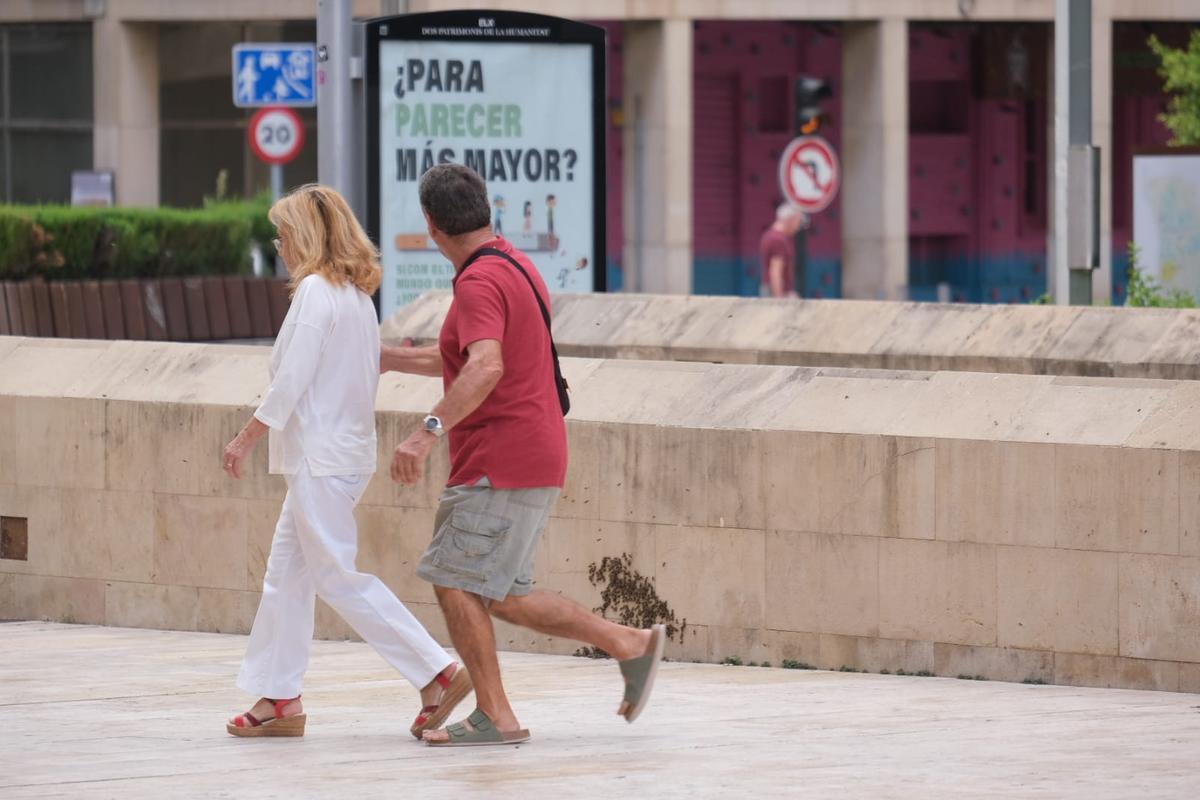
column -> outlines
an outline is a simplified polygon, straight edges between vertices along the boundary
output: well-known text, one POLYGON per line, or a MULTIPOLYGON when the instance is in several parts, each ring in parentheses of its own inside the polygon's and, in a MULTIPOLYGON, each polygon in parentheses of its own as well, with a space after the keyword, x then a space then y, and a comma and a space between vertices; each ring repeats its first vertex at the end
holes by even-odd
POLYGON ((1056 178, 1057 128, 1056 121, 1057 107, 1056 48, 1057 29, 1052 20, 1048 32, 1046 93, 1047 97, 1046 132, 1046 204, 1047 214, 1046 237, 1046 293, 1056 300, 1060 292, 1059 285, 1066 286, 1065 275, 1060 275, 1058 271, 1057 241, 1056 234, 1057 226, 1057 182, 1056 178))
POLYGON ((843 171, 841 210, 842 222, 843 296, 852 299, 907 299, 908 273, 908 85, 907 22, 903 19, 886 19, 874 22, 846 23, 843 29, 843 127, 841 160, 843 171))
POLYGON ((643 22, 626 22, 625 44, 624 210, 626 290, 656 293, 683 294, 691 293, 693 268, 692 245, 692 22, 683 18, 643 22))
POLYGON ((119 205, 156 206, 159 201, 159 73, 157 26, 149 23, 125 23, 110 14, 95 21, 93 28, 94 94, 94 168, 100 170, 109 169, 115 172, 116 200, 119 205))
POLYGON ((1113 125, 1112 120, 1113 70, 1112 64, 1113 52, 1113 22, 1110 0, 1093 0, 1092 35, 1092 141, 1100 150, 1099 266, 1092 276, 1092 303, 1105 306, 1111 302, 1113 285, 1112 232, 1113 125))

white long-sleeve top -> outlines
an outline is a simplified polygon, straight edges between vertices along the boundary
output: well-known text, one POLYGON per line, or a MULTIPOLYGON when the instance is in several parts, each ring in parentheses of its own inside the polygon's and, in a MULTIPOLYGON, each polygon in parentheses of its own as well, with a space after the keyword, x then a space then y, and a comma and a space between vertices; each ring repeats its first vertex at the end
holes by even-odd
POLYGON ((324 277, 314 273, 301 280, 273 349, 270 367, 271 385, 254 416, 271 429, 269 437, 270 473, 295 474, 306 461, 313 477, 375 473, 377 460, 374 406, 379 379, 380 343, 377 318, 371 299, 352 285, 335 286, 324 277))

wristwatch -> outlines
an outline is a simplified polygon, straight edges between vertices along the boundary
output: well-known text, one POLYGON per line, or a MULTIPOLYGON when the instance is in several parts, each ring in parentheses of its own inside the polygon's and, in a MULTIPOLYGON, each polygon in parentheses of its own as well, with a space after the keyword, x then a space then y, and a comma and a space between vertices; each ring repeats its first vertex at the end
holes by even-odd
POLYGON ((446 431, 440 418, 431 414, 424 417, 423 422, 424 430, 440 438, 445 435, 446 431))

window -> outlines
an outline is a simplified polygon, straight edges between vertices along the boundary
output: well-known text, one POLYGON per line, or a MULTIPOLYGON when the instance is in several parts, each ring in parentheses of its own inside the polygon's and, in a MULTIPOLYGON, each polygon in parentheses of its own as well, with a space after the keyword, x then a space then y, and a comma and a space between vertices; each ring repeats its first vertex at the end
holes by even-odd
POLYGON ((1047 176, 1046 172, 1047 150, 1047 139, 1046 102, 1041 99, 1025 100, 1021 109, 1023 130, 1022 135, 1021 193, 1022 230, 1032 233, 1044 231, 1047 225, 1047 176))
POLYGON ((26 518, 0 516, 0 559, 17 560, 28 560, 28 522, 26 518))
MULTIPOLYGON (((165 24, 159 26, 160 102, 160 198, 163 205, 188 207, 202 204, 204 197, 213 195, 222 174, 228 196, 251 196, 270 187, 270 169, 253 155, 247 141, 247 125, 255 110, 236 108, 232 96, 232 46, 241 42, 314 42, 316 37, 315 22, 247 23, 228 22, 165 24)), ((316 108, 295 108, 305 125, 305 144, 298 158, 283 167, 285 189, 317 180, 316 108)))
POLYGON ((70 202, 70 172, 93 168, 93 100, 92 33, 90 24, 0 26, 0 201, 18 203, 70 202))
POLYGON ((789 81, 787 76, 760 77, 757 97, 758 109, 758 132, 763 133, 789 133, 788 111, 793 103, 788 97, 789 81))

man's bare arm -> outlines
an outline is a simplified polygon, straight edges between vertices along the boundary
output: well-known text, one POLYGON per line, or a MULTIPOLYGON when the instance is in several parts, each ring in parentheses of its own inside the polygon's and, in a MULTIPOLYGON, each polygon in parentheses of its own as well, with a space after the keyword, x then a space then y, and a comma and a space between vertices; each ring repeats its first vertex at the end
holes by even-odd
POLYGON ((391 371, 435 377, 441 377, 443 373, 443 363, 438 345, 434 344, 422 347, 411 347, 383 345, 381 349, 381 372, 385 373, 391 371))
MULTIPOLYGON (((439 418, 446 429, 451 429, 477 409, 491 393, 503 375, 504 369, 501 344, 496 340, 481 340, 467 346, 468 360, 447 393, 432 411, 439 418)), ((416 430, 395 449, 390 475, 395 482, 412 485, 421 480, 424 474, 425 464, 436 438, 433 434, 422 427, 416 430)))
POLYGON ((447 393, 431 412, 440 418, 446 430, 452 428, 476 410, 490 394, 503 375, 504 371, 501 342, 489 339, 475 342, 467 347, 468 360, 447 393))

